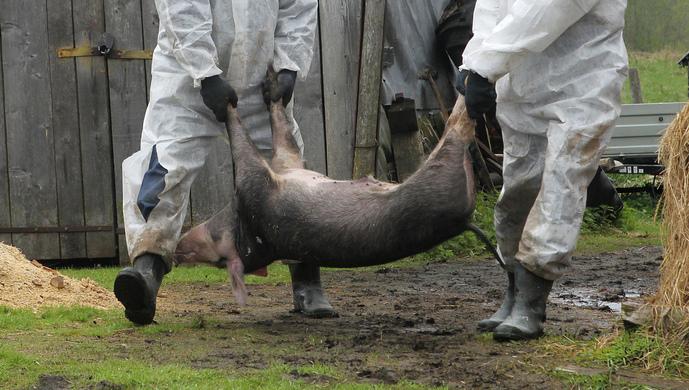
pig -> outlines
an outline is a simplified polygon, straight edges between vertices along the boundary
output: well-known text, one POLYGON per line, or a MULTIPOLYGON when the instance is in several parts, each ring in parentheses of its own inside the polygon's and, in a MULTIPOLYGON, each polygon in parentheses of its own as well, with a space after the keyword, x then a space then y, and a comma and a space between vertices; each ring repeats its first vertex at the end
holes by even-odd
POLYGON ((370 177, 349 181, 332 179, 319 173, 305 169, 304 162, 292 134, 292 122, 287 118, 283 104, 274 98, 277 89, 275 72, 269 70, 264 86, 272 129, 273 152, 270 164, 260 154, 243 127, 236 109, 229 105, 227 127, 235 169, 235 200, 207 221, 193 228, 180 239, 175 256, 176 263, 205 263, 228 267, 235 296, 240 304, 245 304, 247 292, 242 275, 261 270, 274 261, 282 259, 313 263, 324 267, 347 268, 384 264, 427 250, 467 230, 473 231, 485 242, 499 261, 498 255, 483 233, 470 223, 476 200, 474 177, 469 147, 474 147, 475 122, 468 117, 462 96, 458 99, 439 143, 419 170, 401 184, 380 182, 370 177))

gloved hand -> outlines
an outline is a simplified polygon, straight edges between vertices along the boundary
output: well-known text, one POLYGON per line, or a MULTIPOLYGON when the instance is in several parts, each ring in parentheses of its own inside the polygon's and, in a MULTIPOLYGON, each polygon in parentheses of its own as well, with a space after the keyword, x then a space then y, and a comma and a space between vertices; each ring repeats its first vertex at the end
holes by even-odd
POLYGON ((298 72, 286 69, 284 69, 279 71, 277 76, 278 90, 278 97, 273 97, 273 101, 277 101, 281 99, 284 106, 288 105, 292 98, 298 72))
POLYGON ((227 105, 231 103, 233 107, 237 107, 238 98, 236 92, 229 84, 229 83, 218 75, 214 76, 208 77, 201 81, 201 91, 200 91, 204 104, 213 111, 217 120, 221 122, 226 122, 227 118, 227 105))
POLYGON ((494 84, 487 79, 470 70, 466 78, 465 91, 465 102, 469 117, 475 120, 482 119, 484 115, 495 110, 497 97, 494 84))

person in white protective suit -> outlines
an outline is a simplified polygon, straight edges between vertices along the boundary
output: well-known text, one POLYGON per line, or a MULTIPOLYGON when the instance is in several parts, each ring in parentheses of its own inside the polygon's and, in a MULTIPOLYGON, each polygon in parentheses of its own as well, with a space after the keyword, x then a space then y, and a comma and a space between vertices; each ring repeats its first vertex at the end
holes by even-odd
MULTIPOLYGON (((125 316, 139 325, 153 322, 157 292, 164 275, 171 270, 173 254, 180 235, 188 204, 191 185, 202 167, 213 143, 227 139, 224 124, 228 102, 237 107, 242 120, 259 149, 270 150, 271 144, 269 117, 263 98, 261 87, 269 63, 279 72, 278 80, 288 115, 292 115, 291 97, 297 75, 306 76, 312 60, 318 9, 318 0, 155 0, 160 22, 158 43, 153 55, 150 100, 144 119, 140 150, 123 162, 123 204, 127 246, 133 265, 122 270, 117 276, 114 287, 115 294, 125 307, 125 316)), ((318 317, 335 315, 321 288, 319 267, 298 264, 290 266, 296 311, 318 317)), ((302 139, 295 122, 295 138, 303 151, 302 139)))
POLYGON ((621 111, 620 93, 627 74, 628 61, 623 36, 626 0, 477 0, 474 16, 474 36, 465 49, 457 87, 465 96, 469 115, 479 120, 495 110, 503 132, 504 150, 503 172, 504 184, 495 209, 495 225, 499 250, 507 265, 508 287, 502 305, 492 317, 479 323, 479 331, 493 332, 495 340, 518 340, 540 337, 543 333, 547 298, 553 282, 569 269, 571 256, 577 241, 585 207, 587 187, 596 172, 601 154, 610 138, 613 126, 621 111))

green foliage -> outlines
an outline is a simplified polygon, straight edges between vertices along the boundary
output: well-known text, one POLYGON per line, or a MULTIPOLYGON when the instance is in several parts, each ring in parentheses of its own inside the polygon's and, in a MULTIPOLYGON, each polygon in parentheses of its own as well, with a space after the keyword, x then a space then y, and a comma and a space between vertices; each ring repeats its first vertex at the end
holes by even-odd
MULTIPOLYGON (((170 273, 166 275, 163 281, 163 285, 178 284, 200 283, 211 284, 220 284, 228 282, 227 270, 224 268, 218 268, 202 265, 190 267, 175 267, 170 273)), ((107 289, 112 289, 115 278, 120 269, 119 267, 106 267, 101 268, 61 269, 60 272, 70 277, 79 279, 86 278, 90 278, 100 285, 107 289)), ((268 277, 260 277, 251 275, 247 275, 246 280, 246 284, 263 284, 276 285, 289 282, 289 271, 287 266, 279 262, 270 265, 268 268, 268 277)))
MULTIPOLYGON (((678 66, 677 62, 684 52, 665 51, 652 53, 630 52, 630 67, 638 69, 641 83, 643 99, 645 103, 678 102, 683 102, 687 100, 687 70, 678 66)), ((622 94, 624 103, 632 103, 629 83, 626 82, 622 94)))
POLYGON ((613 385, 608 375, 596 375, 592 376, 584 375, 579 375, 571 373, 567 373, 559 370, 555 370, 551 372, 552 376, 559 379, 568 384, 570 388, 583 389, 610 389, 613 385))
MULTIPOLYGON (((285 364, 274 363, 264 370, 254 370, 248 369, 243 371, 194 368, 180 364, 170 364, 158 365, 137 359, 106 359, 94 361, 92 356, 81 356, 78 351, 70 350, 71 354, 51 354, 44 356, 18 352, 6 346, 0 346, 0 381, 4 388, 28 388, 37 381, 40 375, 60 375, 69 380, 75 388, 84 388, 97 382, 103 381, 129 388, 190 389, 315 389, 322 388, 324 384, 312 384, 301 381, 301 377, 320 376, 329 383, 328 388, 347 390, 370 389, 427 389, 427 387, 404 381, 396 385, 378 385, 350 383, 344 372, 335 367, 321 364, 306 365, 296 368, 285 364)), ((106 356, 106 351, 97 351, 106 356)))
POLYGON ((623 333, 602 348, 590 348, 582 352, 579 356, 580 361, 587 363, 605 364, 609 369, 616 369, 626 367, 645 367, 650 364, 659 366, 662 372, 675 376, 689 378, 689 357, 682 345, 669 343, 665 339, 643 331, 634 331, 623 333))
POLYGON ((671 49, 686 52, 689 48, 689 3, 685 0, 629 0, 626 15, 625 40, 630 50, 639 51, 656 51, 664 49, 671 49))

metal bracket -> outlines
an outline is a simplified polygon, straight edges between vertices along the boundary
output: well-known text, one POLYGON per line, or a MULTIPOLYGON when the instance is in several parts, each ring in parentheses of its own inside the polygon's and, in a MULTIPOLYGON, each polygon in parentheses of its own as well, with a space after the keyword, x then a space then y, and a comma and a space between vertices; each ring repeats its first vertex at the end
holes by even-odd
POLYGON ((99 40, 96 47, 83 46, 71 48, 61 48, 57 50, 57 54, 58 58, 88 57, 92 56, 104 56, 110 59, 133 60, 152 60, 152 50, 115 50, 115 38, 110 33, 104 33, 99 40))

